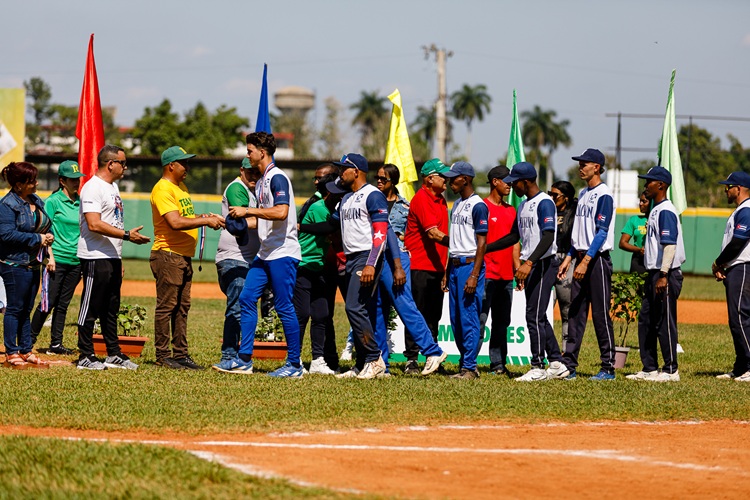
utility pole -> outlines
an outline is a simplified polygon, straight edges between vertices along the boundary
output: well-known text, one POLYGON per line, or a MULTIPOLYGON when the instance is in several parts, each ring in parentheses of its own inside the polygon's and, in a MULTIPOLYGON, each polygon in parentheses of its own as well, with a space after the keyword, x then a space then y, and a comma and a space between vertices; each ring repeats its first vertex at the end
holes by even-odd
POLYGON ((436 114, 436 135, 437 157, 443 161, 447 161, 446 154, 447 124, 447 101, 446 78, 446 58, 452 56, 454 52, 443 49, 438 49, 436 45, 422 46, 425 54, 425 59, 429 59, 430 53, 435 53, 437 66, 438 80, 438 96, 435 108, 436 114))

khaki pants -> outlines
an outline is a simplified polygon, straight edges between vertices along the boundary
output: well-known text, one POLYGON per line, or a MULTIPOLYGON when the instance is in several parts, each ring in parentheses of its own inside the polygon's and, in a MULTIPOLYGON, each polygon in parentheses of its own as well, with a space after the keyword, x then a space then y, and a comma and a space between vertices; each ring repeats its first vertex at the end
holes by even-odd
POLYGON ((170 357, 170 337, 173 345, 173 357, 179 359, 188 356, 187 327, 187 318, 191 303, 191 287, 193 271, 190 258, 166 251, 151 251, 149 262, 152 272, 156 280, 155 339, 156 360, 160 360, 170 357))

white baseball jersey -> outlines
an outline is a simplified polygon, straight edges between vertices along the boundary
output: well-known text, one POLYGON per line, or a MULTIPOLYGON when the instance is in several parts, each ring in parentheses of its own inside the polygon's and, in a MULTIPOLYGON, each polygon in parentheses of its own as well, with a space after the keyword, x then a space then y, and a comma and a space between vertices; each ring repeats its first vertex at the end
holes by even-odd
POLYGON ((679 268, 686 260, 681 225, 676 209, 670 200, 666 199, 653 207, 649 215, 647 226, 647 234, 644 241, 644 263, 646 268, 650 270, 658 270, 662 267, 663 251, 665 245, 676 245, 675 255, 670 269, 679 268))
POLYGON ((601 183, 593 188, 585 188, 581 190, 572 229, 571 238, 572 247, 579 251, 586 251, 590 248, 599 229, 605 227, 609 229, 605 240, 599 249, 599 252, 611 251, 614 247, 615 206, 611 192, 606 184, 601 183))
MULTIPOLYGON (((233 260, 244 261, 251 263, 257 254, 260 246, 257 230, 248 231, 248 243, 242 246, 238 245, 237 238, 224 228, 220 230, 220 235, 215 259, 216 263, 225 260, 233 260)), ((242 189, 247 192, 248 204, 249 208, 257 208, 258 204, 255 195, 244 183, 239 176, 228 185, 223 194, 221 216, 227 217, 229 210, 229 202, 227 196, 227 192, 231 189, 242 189)))
POLYGON ((301 251, 297 235, 297 224, 296 209, 292 185, 285 173, 272 163, 268 165, 262 178, 256 185, 256 195, 260 208, 270 208, 276 205, 285 204, 289 206, 287 218, 283 220, 273 221, 258 218, 257 229, 261 245, 257 256, 264 260, 272 260, 284 257, 290 257, 301 260, 301 251))
POLYGON ((557 214, 555 204, 549 195, 541 191, 533 197, 525 199, 518 208, 517 221, 522 247, 520 256, 522 260, 527 260, 537 247, 541 239, 542 231, 547 230, 551 231, 554 235, 553 243, 540 259, 546 258, 553 255, 557 252, 556 238, 557 228, 557 214))
POLYGON ((373 222, 388 222, 388 207, 386 198, 374 185, 366 184, 356 191, 345 195, 339 205, 338 211, 334 218, 340 219, 343 250, 346 255, 364 251, 371 251, 373 247, 373 222))
POLYGON ((475 193, 465 199, 459 199, 455 201, 451 212, 451 219, 449 243, 449 257, 475 257, 477 249, 476 234, 488 234, 488 209, 481 197, 475 193))
MULTIPOLYGON (((750 239, 750 199, 742 202, 733 212, 727 221, 722 244, 722 251, 726 246, 735 237, 747 240, 750 239)), ((746 244, 740 253, 732 260, 725 264, 727 268, 731 267, 735 265, 750 262, 750 245, 746 244)))

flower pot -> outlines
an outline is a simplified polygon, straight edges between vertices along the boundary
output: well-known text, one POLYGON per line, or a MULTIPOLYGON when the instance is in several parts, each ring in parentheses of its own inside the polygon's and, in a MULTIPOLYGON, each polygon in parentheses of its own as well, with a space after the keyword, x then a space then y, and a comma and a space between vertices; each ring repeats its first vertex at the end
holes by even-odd
POLYGON ((269 359, 282 360, 286 359, 287 353, 287 342, 258 342, 254 342, 253 355, 253 359, 269 359))
MULTIPOLYGON (((122 353, 130 357, 140 357, 140 356, 145 344, 149 339, 148 337, 134 336, 119 336, 118 340, 122 353)), ((106 345, 102 335, 93 335, 94 352, 98 355, 105 356, 107 353, 106 345)))
POLYGON ((615 352, 614 369, 624 368, 627 358, 628 354, 631 349, 630 347, 615 347, 615 352))

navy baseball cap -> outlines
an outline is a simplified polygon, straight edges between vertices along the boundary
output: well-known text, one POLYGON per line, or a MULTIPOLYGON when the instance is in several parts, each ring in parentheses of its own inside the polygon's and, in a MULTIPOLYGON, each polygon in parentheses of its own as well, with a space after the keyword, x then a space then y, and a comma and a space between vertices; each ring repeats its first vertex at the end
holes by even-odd
POLYGON ((511 173, 502 180, 508 184, 520 180, 529 180, 537 178, 537 174, 536 170, 532 164, 528 162, 520 162, 515 164, 510 172, 511 173))
POLYGON ((498 179, 502 180, 510 174, 510 170, 505 166, 499 165, 492 168, 488 173, 488 184, 491 184, 493 179, 498 179))
POLYGON ((457 177, 461 175, 466 175, 471 177, 475 177, 475 172, 471 164, 467 162, 462 161, 458 161, 452 165, 449 170, 442 173, 441 176, 448 178, 453 178, 457 177))
POLYGON ((356 168, 361 171, 367 173, 369 169, 368 167, 368 163, 365 157, 359 154, 354 153, 344 154, 339 162, 332 162, 337 166, 343 169, 352 168, 352 167, 356 168))
POLYGON ((655 166, 650 168, 646 174, 638 175, 638 177, 644 179, 664 182, 666 184, 671 185, 672 181, 672 176, 670 172, 665 168, 661 166, 655 166))
POLYGON ((605 157, 603 153, 597 149, 590 148, 584 151, 584 153, 579 156, 573 157, 571 158, 576 161, 590 162, 598 164, 603 167, 605 164, 605 157))
POLYGON ((728 185, 735 185, 747 188, 750 188, 750 174, 740 171, 731 172, 725 180, 719 182, 719 184, 728 185))
MULTIPOLYGON (((339 177, 333 181, 327 182, 325 186, 329 194, 341 194, 349 192, 349 189, 345 187, 341 184, 341 178, 339 177)), ((351 167, 351 165, 348 166, 351 167)))
POLYGON ((238 218, 236 219, 228 215, 225 219, 226 230, 236 238, 238 245, 242 246, 246 245, 249 241, 248 228, 246 220, 243 218, 238 218))

